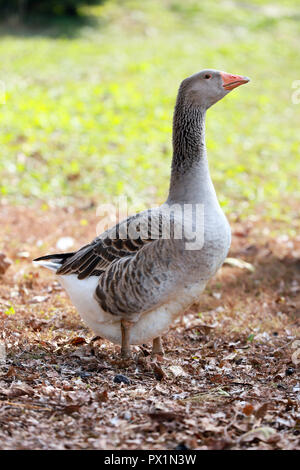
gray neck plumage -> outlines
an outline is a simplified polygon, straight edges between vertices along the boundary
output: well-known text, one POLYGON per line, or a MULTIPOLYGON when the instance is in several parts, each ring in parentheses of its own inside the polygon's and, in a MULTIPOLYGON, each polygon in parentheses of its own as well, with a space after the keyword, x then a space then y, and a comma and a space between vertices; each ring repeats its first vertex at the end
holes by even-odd
POLYGON ((205 135, 205 120, 206 110, 199 107, 192 103, 186 103, 179 93, 174 113, 173 122, 173 154, 171 176, 169 195, 167 203, 178 202, 184 203, 195 202, 200 202, 211 193, 215 194, 209 173, 206 154, 205 135))

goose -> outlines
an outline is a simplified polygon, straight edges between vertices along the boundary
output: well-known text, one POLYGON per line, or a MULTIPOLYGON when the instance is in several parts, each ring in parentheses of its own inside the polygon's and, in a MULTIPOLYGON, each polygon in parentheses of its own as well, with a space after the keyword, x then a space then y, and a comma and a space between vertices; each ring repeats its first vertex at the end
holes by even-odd
POLYGON ((222 265, 228 253, 231 241, 230 226, 219 204, 210 175, 205 144, 205 119, 207 109, 227 95, 233 89, 248 82, 250 78, 211 69, 205 69, 183 80, 179 88, 173 119, 173 152, 168 199, 160 206, 131 216, 115 225, 75 252, 48 255, 37 258, 34 262, 55 272, 60 282, 65 289, 84 322, 99 336, 121 346, 121 355, 125 358, 131 357, 131 345, 138 345, 152 341, 152 355, 164 354, 161 337, 170 327, 199 297, 208 282, 222 265))

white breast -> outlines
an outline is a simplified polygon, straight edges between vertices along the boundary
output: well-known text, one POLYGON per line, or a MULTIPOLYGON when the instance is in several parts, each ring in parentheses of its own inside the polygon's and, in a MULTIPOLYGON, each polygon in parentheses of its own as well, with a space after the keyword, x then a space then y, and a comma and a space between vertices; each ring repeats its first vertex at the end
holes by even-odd
MULTIPOLYGON (((98 282, 98 276, 92 276, 82 280, 78 280, 77 276, 73 274, 69 275, 58 276, 59 280, 68 293, 72 302, 77 309, 83 321, 99 336, 117 344, 121 344, 121 327, 120 325, 121 317, 109 314, 103 311, 94 297, 94 293, 98 282)), ((158 308, 142 315, 136 323, 131 327, 130 340, 130 344, 141 344, 146 343, 154 338, 163 334, 169 329, 179 315, 183 313, 200 295, 205 287, 205 282, 201 281, 200 283, 184 287, 176 297, 158 308)))

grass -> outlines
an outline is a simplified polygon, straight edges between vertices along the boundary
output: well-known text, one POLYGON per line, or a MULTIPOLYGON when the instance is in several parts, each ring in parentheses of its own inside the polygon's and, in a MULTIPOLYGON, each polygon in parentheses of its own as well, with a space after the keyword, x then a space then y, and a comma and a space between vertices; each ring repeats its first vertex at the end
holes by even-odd
POLYGON ((212 174, 221 203, 228 214, 244 217, 259 211, 266 217, 285 221, 291 230, 299 223, 299 127, 299 105, 292 104, 293 82, 300 79, 299 46, 300 22, 300 8, 297 0, 285 1, 216 2, 188 0, 182 2, 174 0, 123 1, 109 0, 101 6, 83 10, 79 24, 61 20, 42 27, 0 27, 1 79, 6 89, 6 103, 0 107, 0 193, 5 200, 16 203, 43 201, 45 209, 50 203, 61 205, 89 200, 99 203, 106 202, 124 193, 138 208, 163 201, 167 194, 171 152, 171 118, 178 85, 183 78, 203 68, 210 67, 250 76, 252 80, 249 85, 235 91, 209 111, 207 126, 207 144, 212 174))

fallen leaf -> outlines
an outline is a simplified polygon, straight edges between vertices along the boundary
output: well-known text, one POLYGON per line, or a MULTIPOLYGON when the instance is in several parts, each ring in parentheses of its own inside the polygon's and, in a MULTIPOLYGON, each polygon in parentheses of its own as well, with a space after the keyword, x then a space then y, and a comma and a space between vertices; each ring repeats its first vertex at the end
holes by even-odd
POLYGON ((39 295, 35 296, 28 302, 32 304, 39 303, 43 302, 49 299, 49 296, 42 296, 39 295))
POLYGON ((78 345, 86 343, 86 342, 85 338, 81 337, 77 336, 79 337, 76 337, 70 340, 70 344, 74 345, 78 345))
POLYGON ((224 264, 226 264, 242 269, 246 269, 251 272, 254 272, 255 270, 254 266, 251 264, 241 259, 234 258, 230 258, 230 257, 225 259, 224 264))
POLYGON ((16 377, 18 375, 16 370, 15 367, 11 366, 10 367, 7 372, 6 375, 7 378, 12 377, 16 377))
POLYGON ((17 384, 13 385, 7 390, 7 391, 6 395, 10 398, 14 398, 25 395, 30 395, 30 396, 34 394, 34 390, 29 385, 25 384, 21 384, 15 385, 17 384))
POLYGON ((5 273, 9 267, 12 263, 12 262, 4 253, 0 253, 0 275, 6 274, 5 273))
POLYGON ((5 344, 4 342, 0 342, 0 363, 5 363, 6 359, 6 349, 5 344))
POLYGON ((268 403, 265 403, 259 407, 255 412, 256 419, 257 418, 263 418, 265 415, 268 409, 268 403))
POLYGON ((73 404, 65 406, 61 409, 62 412, 68 415, 79 411, 82 405, 81 403, 79 404, 73 404))
POLYGON ((249 404, 248 404, 243 407, 242 411, 246 416, 250 416, 252 413, 253 415, 254 409, 253 405, 249 404))
POLYGON ((103 390, 102 392, 97 392, 95 396, 96 400, 101 403, 102 402, 107 402, 108 400, 108 394, 107 390, 103 390))
POLYGON ((154 362, 151 364, 154 372, 155 378, 160 381, 164 379, 166 375, 162 368, 155 362, 154 362))
POLYGON ((27 259, 28 259, 30 255, 29 252, 25 251, 20 251, 22 252, 18 252, 17 255, 18 258, 27 259))
POLYGON ((242 435, 239 439, 240 442, 250 442, 254 440, 254 439, 258 439, 267 443, 269 439, 277 434, 275 430, 273 428, 269 427, 265 426, 267 427, 263 427, 255 428, 248 432, 242 435))
POLYGON ((177 365, 173 365, 169 367, 169 369, 175 377, 183 376, 187 376, 186 372, 183 369, 183 368, 177 365))

